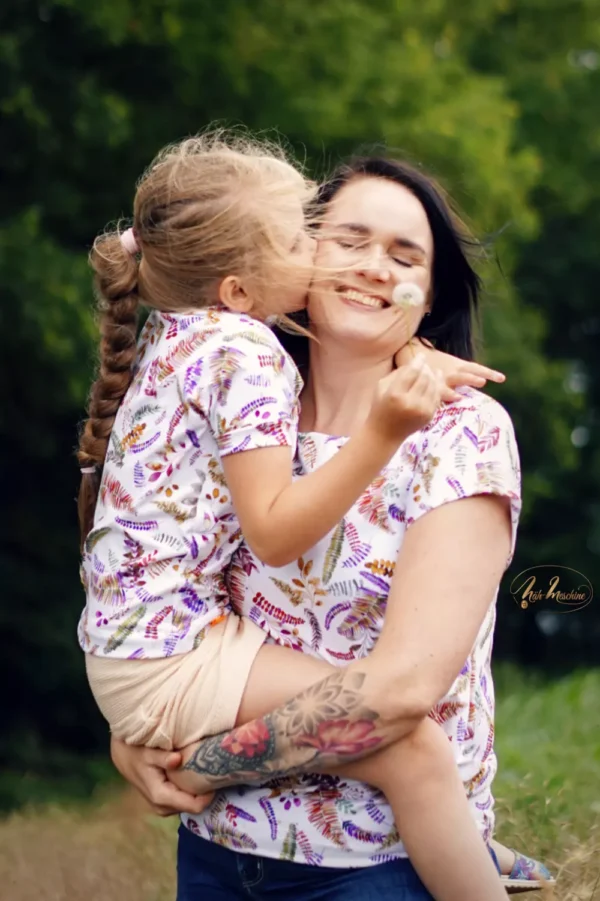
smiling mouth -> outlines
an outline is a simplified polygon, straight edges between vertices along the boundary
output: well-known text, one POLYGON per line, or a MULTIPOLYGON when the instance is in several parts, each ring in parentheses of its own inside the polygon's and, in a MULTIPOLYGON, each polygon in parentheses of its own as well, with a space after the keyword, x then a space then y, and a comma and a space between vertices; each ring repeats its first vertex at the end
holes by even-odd
POLYGON ((389 302, 382 297, 377 295, 369 295, 354 289, 342 287, 338 289, 338 293, 344 301, 367 308, 374 309, 383 309, 390 306, 389 302))

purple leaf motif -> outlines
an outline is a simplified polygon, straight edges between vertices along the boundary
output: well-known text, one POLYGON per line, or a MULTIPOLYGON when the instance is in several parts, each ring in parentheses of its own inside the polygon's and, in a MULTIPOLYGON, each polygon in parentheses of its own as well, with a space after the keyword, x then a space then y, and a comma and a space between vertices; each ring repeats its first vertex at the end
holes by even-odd
POLYGON ((463 428, 464 433, 477 448, 478 446, 478 439, 476 435, 465 425, 463 428))

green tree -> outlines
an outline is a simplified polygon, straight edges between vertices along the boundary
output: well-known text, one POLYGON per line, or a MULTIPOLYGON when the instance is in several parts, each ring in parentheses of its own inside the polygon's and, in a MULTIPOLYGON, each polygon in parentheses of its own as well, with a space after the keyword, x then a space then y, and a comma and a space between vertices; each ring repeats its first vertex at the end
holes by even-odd
MULTIPOLYGON (((594 114, 598 0, 575 4, 552 0, 558 22, 546 14, 550 0, 525 0, 476 0, 467 7, 435 0, 410 3, 327 0, 317 3, 271 0, 105 0, 97 5, 75 0, 9 0, 0 14, 0 87, 2 194, 0 244, 2 387, 2 464, 6 479, 1 560, 5 601, 1 613, 5 647, 0 674, 13 687, 0 752, 5 764, 18 741, 21 767, 48 773, 66 769, 62 747, 85 753, 105 740, 105 727, 90 701, 74 631, 83 600, 78 581, 75 505, 79 474, 72 453, 93 367, 95 332, 85 250, 107 221, 130 214, 135 180, 160 146, 215 121, 243 122, 253 129, 279 129, 316 176, 358 145, 385 143, 427 166, 457 199, 476 233, 494 236, 486 268, 489 290, 485 311, 486 359, 508 372, 510 382, 497 394, 513 415, 523 454, 526 506, 516 567, 538 562, 583 560, 586 540, 600 544, 600 512, 589 495, 586 468, 596 463, 598 371, 592 343, 599 324, 591 305, 599 208, 597 118, 594 114), (570 516, 576 504, 581 516, 567 547, 557 515, 570 516), (589 429, 589 445, 579 448, 570 435, 581 424, 589 429)), ((533 627, 507 605, 500 638, 505 650, 533 627)))

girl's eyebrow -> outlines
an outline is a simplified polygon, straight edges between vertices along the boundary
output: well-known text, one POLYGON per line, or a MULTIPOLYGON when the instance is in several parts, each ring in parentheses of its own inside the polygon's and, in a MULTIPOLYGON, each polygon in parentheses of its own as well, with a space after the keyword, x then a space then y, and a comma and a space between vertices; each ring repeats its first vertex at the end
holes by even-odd
MULTIPOLYGON (((369 237, 372 233, 371 229, 361 224, 355 223, 342 223, 332 227, 351 232, 362 237, 369 237)), ((426 257, 426 251, 421 245, 405 237, 396 236, 392 242, 402 248, 416 251, 426 257)))

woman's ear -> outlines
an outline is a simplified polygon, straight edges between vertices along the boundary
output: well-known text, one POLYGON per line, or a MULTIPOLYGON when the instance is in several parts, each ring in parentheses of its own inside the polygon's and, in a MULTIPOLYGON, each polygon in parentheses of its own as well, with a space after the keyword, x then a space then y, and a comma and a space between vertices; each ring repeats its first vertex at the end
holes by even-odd
POLYGON ((242 313, 250 313, 253 306, 253 301, 245 289, 240 279, 235 276, 228 276, 219 283, 218 292, 219 301, 230 310, 242 313))

